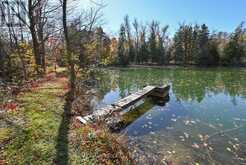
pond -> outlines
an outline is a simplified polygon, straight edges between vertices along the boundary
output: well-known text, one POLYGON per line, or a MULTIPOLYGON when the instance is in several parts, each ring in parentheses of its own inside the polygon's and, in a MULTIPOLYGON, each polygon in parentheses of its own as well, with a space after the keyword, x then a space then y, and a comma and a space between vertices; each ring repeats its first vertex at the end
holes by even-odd
POLYGON ((123 68, 121 69, 107 69, 103 70, 99 77, 97 87, 98 94, 94 102, 96 108, 102 107, 112 103, 142 88, 147 85, 157 85, 170 84, 169 98, 165 105, 158 105, 150 99, 145 99, 143 104, 120 117, 124 124, 120 133, 127 136, 128 147, 132 153, 133 158, 140 164, 198 164, 202 165, 213 164, 220 165, 233 164, 246 164, 246 70, 242 69, 215 68, 209 69, 174 68, 170 69, 134 68, 123 68))

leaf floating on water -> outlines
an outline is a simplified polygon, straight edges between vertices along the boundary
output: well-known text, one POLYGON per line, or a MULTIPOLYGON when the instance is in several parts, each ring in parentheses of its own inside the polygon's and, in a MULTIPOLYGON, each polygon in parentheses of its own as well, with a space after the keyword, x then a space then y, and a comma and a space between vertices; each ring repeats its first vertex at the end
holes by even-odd
POLYGON ((149 125, 153 124, 151 123, 153 122, 148 122, 149 125))
POLYGON ((189 138, 189 134, 185 132, 184 133, 185 138, 189 139, 187 138, 189 138))
POLYGON ((227 147, 226 150, 230 152, 232 152, 231 148, 227 147))
POLYGON ((191 120, 190 123, 195 124, 197 123, 193 120, 191 120))
POLYGON ((152 131, 151 130, 150 134, 153 135, 156 133, 152 131))
POLYGON ((199 137, 201 141, 204 141, 204 136, 202 134, 198 134, 198 138, 199 137))
POLYGON ((189 120, 185 120, 184 123, 185 125, 189 125, 190 121, 189 123, 189 120))
POLYGON ((147 115, 146 119, 151 120, 153 118, 148 116, 147 115))
POLYGON ((189 125, 196 124, 196 121, 192 120, 185 120, 183 121, 185 125, 189 125))
POLYGON ((203 143, 203 146, 206 147, 209 145, 207 143, 203 143))
POLYGON ((200 122, 200 119, 196 119, 196 122, 200 122))
POLYGON ((233 118, 233 120, 238 121, 242 120, 239 118, 233 118))
POLYGON ((193 143, 192 146, 193 148, 198 149, 201 147, 196 143, 193 143))
POLYGON ((172 118, 171 121, 176 122, 178 120, 176 118, 172 118))
POLYGON ((232 145, 234 144, 230 141, 228 141, 228 144, 232 145))
POLYGON ((221 127, 223 127, 223 124, 219 123, 218 125, 221 127))
POLYGON ((239 144, 235 144, 234 146, 233 144, 233 148, 236 150, 239 150, 240 145, 239 144))
POLYGON ((207 148, 211 151, 215 150, 210 146, 207 148))
POLYGON ((197 161, 195 164, 196 165, 200 165, 197 161))
POLYGON ((216 128, 213 124, 209 124, 209 127, 216 129, 216 128))
POLYGON ((184 142, 185 140, 184 136, 179 136, 180 140, 184 142))
POLYGON ((166 127, 167 130, 173 130, 175 128, 171 127, 166 127))
POLYGON ((204 138, 205 141, 209 139, 209 135, 205 135, 204 138))
POLYGON ((152 115, 150 114, 149 113, 146 117, 146 119, 151 120, 152 119, 152 115))
POLYGON ((144 127, 147 128, 149 126, 146 124, 144 124, 144 127))

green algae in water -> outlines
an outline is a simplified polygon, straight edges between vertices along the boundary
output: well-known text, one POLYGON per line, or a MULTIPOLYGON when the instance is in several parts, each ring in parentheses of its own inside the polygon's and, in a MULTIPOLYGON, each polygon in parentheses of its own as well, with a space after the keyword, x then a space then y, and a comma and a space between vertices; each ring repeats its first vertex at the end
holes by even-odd
POLYGON ((129 147, 138 163, 156 164, 166 160, 171 161, 175 164, 235 164, 246 163, 246 71, 243 69, 227 69, 223 68, 203 69, 152 69, 146 68, 144 69, 125 69, 105 70, 100 76, 98 84, 98 95, 96 107, 101 107, 114 102, 142 88, 146 85, 150 85, 171 84, 170 97, 170 101, 164 106, 155 105, 138 107, 137 111, 129 113, 122 117, 125 125, 122 131, 128 135, 129 141, 129 147), (142 113, 135 113, 139 111, 142 113))

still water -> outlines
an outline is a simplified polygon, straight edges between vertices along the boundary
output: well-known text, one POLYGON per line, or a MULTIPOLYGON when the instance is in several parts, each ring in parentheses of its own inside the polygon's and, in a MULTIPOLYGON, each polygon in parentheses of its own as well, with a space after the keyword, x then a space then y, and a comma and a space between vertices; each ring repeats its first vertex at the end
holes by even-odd
POLYGON ((125 134, 128 140, 128 147, 132 153, 133 158, 140 164, 193 164, 200 165, 217 164, 225 165, 246 164, 246 70, 242 69, 227 69, 223 68, 209 69, 187 69, 185 68, 171 69, 130 68, 132 69, 111 69, 103 70, 99 77, 97 88, 98 94, 95 101, 95 108, 106 106, 142 88, 147 85, 155 85, 170 84, 171 88, 169 94, 169 98, 165 105, 159 105, 151 99, 145 99, 143 104, 127 113, 121 116, 121 126, 120 133, 125 134))

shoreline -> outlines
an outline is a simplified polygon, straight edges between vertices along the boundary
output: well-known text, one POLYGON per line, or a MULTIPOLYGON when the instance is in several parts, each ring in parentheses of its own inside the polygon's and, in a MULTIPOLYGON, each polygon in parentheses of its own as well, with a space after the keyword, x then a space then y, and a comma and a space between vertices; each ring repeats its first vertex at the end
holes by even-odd
POLYGON ((181 65, 174 65, 170 64, 172 65, 132 65, 122 66, 118 65, 110 66, 101 66, 98 68, 107 68, 111 69, 124 68, 134 69, 134 68, 138 69, 136 68, 148 68, 152 69, 150 68, 157 69, 183 69, 181 68, 186 69, 246 69, 246 66, 206 66, 190 65, 185 65, 187 66, 181 65))

